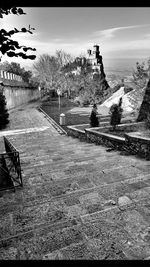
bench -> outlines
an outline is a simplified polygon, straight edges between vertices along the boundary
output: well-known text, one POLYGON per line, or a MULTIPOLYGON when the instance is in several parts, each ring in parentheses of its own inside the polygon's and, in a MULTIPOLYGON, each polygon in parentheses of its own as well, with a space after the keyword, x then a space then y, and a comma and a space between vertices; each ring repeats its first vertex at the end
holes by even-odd
POLYGON ((23 186, 22 178, 20 161, 19 153, 12 143, 4 136, 3 138, 4 138, 5 153, 0 154, 0 189, 1 191, 11 189, 16 190, 14 189, 18 186, 24 187, 23 186))

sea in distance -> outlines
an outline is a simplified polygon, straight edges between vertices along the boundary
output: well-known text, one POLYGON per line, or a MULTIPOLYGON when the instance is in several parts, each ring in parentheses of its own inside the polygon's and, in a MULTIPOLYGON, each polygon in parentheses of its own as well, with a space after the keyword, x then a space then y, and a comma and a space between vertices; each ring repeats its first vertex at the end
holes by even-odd
POLYGON ((107 76, 108 75, 112 74, 122 76, 128 76, 132 75, 134 69, 136 69, 136 62, 142 63, 143 61, 146 62, 148 58, 105 58, 103 57, 104 70, 107 76))

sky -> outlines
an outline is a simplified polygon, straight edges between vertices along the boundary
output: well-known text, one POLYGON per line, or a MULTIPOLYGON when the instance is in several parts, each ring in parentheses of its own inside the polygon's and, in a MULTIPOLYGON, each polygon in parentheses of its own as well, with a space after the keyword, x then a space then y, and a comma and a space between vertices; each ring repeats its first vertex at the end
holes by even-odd
MULTIPOLYGON (((47 54, 51 55, 55 54, 55 51, 61 49, 75 56, 78 56, 82 54, 86 54, 87 50, 92 48, 95 44, 99 45, 101 54, 105 59, 134 58, 146 58, 150 57, 150 7, 120 7, 122 8, 116 7, 86 7, 60 7, 36 7, 24 8, 22 7, 26 15, 17 16, 15 15, 9 15, 0 20, 1 28, 8 30, 12 29, 15 27, 18 29, 30 26, 35 28, 34 34, 25 33, 21 33, 13 35, 13 39, 17 40, 20 44, 36 48, 37 60, 41 54, 47 54)), ((6 56, 2 56, 2 62, 6 60, 13 61, 23 64, 30 65, 34 64, 32 60, 22 60, 18 58, 10 58, 6 56)))

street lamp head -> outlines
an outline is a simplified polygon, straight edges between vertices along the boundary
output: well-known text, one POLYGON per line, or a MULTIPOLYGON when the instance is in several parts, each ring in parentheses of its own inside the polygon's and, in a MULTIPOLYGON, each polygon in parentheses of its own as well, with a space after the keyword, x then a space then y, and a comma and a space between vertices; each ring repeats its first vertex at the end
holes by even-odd
POLYGON ((57 89, 57 93, 59 97, 61 94, 61 90, 59 89, 57 89))

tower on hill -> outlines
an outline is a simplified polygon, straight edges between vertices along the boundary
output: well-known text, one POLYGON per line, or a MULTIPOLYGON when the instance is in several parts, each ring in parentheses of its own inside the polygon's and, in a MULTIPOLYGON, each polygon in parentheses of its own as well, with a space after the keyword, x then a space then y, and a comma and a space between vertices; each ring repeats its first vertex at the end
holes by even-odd
POLYGON ((99 46, 98 45, 94 45, 92 51, 91 49, 87 50, 88 56, 87 61, 88 59, 89 64, 92 66, 93 72, 93 78, 97 78, 100 79, 101 82, 105 85, 105 89, 107 89, 109 86, 105 78, 106 76, 104 70, 103 62, 102 57, 100 54, 99 46))

